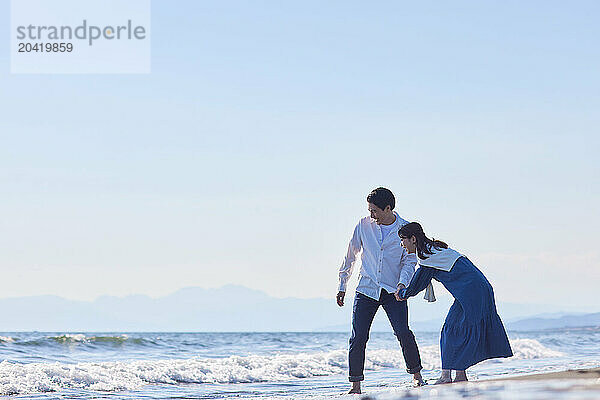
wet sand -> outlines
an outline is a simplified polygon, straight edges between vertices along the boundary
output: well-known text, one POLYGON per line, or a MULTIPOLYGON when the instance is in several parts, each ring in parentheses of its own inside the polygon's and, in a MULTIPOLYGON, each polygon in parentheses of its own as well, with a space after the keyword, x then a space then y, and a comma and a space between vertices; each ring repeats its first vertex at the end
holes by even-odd
POLYGON ((478 381, 482 382, 505 381, 510 380, 551 380, 574 379, 600 379, 600 368, 592 368, 588 369, 583 369, 569 370, 557 372, 542 373, 538 374, 522 375, 500 378, 478 381))

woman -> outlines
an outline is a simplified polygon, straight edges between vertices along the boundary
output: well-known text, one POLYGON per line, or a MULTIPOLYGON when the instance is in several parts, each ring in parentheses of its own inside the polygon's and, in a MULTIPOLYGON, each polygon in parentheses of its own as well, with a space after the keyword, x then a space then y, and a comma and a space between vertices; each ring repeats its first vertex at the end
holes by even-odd
POLYGON ((420 224, 413 222, 403 226, 398 232, 403 245, 409 253, 417 253, 420 265, 407 288, 399 289, 396 293, 397 300, 405 300, 427 288, 426 298, 431 301, 435 300, 431 283, 432 278, 442 283, 455 299, 449 311, 442 329, 440 342, 442 363, 442 375, 436 383, 452 383, 451 370, 456 370, 455 382, 467 380, 466 369, 479 362, 490 358, 509 357, 513 355, 503 324, 496 310, 493 289, 481 271, 474 266, 468 258, 449 248, 446 243, 426 237, 420 224))

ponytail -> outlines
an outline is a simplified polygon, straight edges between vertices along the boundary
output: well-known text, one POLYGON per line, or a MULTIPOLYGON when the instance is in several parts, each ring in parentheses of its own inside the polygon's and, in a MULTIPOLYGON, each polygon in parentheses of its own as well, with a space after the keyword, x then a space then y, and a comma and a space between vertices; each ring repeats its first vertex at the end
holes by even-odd
POLYGON ((443 241, 427 238, 420 224, 416 222, 412 222, 401 227, 398 233, 400 237, 405 238, 415 237, 416 239, 417 254, 420 259, 427 259, 429 255, 433 254, 433 249, 438 250, 447 249, 448 245, 443 241))

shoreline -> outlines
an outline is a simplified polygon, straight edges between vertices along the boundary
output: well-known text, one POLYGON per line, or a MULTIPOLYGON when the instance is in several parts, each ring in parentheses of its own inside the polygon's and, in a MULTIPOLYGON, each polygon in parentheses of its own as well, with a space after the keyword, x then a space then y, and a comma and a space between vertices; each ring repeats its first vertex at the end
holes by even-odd
POLYGON ((594 367, 596 368, 571 369, 563 371, 542 373, 519 375, 507 377, 489 379, 477 381, 475 382, 490 382, 516 380, 548 380, 581 379, 600 379, 600 367, 594 367))

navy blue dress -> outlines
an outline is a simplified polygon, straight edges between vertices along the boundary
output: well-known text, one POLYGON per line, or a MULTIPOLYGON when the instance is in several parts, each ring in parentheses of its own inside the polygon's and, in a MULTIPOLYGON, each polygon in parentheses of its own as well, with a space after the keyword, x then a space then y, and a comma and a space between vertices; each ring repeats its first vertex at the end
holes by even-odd
POLYGON ((442 283, 449 292, 454 296, 455 300, 449 311, 442 329, 440 342, 442 363, 442 369, 464 370, 481 361, 492 358, 509 357, 513 355, 506 332, 496 309, 493 290, 489 282, 478 268, 464 256, 457 260, 450 272, 444 271, 429 267, 420 266, 413 277, 408 287, 401 294, 406 298, 416 295, 427 287, 432 278, 442 283))

